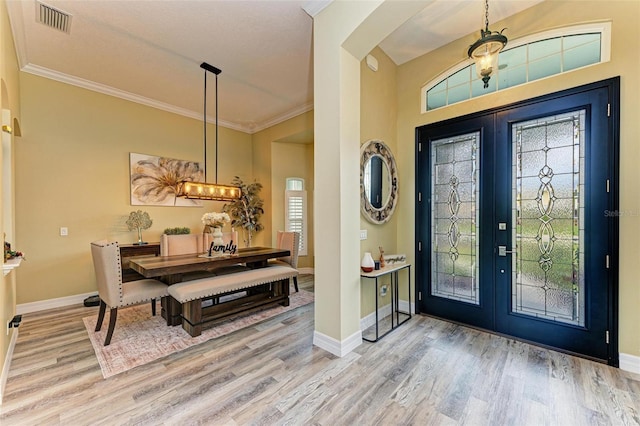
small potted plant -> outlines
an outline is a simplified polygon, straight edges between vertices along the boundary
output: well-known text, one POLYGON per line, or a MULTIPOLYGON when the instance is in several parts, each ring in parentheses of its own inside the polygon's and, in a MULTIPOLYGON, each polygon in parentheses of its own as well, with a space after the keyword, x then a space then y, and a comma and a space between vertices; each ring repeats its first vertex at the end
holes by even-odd
POLYGON ((148 213, 139 210, 137 211, 132 211, 129 216, 128 220, 126 221, 129 231, 137 230, 138 234, 138 240, 136 244, 141 245, 148 244, 142 240, 142 231, 150 228, 153 222, 148 213))
POLYGON ((163 233, 167 235, 181 235, 190 234, 190 228, 186 227, 176 227, 172 228, 166 228, 163 233))

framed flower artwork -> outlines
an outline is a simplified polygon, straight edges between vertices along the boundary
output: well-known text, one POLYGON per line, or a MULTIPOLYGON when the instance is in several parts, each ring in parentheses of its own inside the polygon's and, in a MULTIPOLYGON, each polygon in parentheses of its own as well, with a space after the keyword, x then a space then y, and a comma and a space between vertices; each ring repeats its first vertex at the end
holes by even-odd
POLYGON ((201 182, 204 178, 204 173, 199 162, 175 159, 136 153, 130 153, 130 173, 131 205, 181 206, 202 206, 202 201, 176 197, 179 183, 185 181, 201 182))

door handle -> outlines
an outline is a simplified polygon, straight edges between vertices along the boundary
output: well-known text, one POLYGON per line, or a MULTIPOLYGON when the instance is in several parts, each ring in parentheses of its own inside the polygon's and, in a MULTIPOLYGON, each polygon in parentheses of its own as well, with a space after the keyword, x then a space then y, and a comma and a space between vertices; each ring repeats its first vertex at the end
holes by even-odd
POLYGON ((505 246, 498 246, 498 256, 505 257, 509 254, 515 253, 515 250, 507 250, 507 247, 505 246))

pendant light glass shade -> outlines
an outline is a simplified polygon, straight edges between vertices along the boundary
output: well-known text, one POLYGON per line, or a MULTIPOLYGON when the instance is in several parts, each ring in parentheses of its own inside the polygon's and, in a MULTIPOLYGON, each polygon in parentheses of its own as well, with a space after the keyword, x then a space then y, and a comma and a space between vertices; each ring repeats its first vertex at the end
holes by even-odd
POLYGON ((488 27, 488 0, 485 0, 486 11, 485 16, 485 29, 481 31, 481 38, 469 47, 468 56, 475 61, 476 72, 478 76, 484 83, 484 88, 488 88, 488 83, 493 72, 498 69, 498 60, 499 54, 507 44, 507 37, 498 32, 491 32, 488 27))
POLYGON ((180 198, 220 201, 231 201, 240 198, 241 193, 241 189, 237 187, 229 185, 222 185, 217 183, 218 145, 218 89, 217 80, 221 70, 205 62, 199 66, 205 70, 204 87, 204 110, 203 114, 204 136, 204 174, 205 182, 207 179, 206 164, 207 134, 206 129, 207 125, 206 120, 206 114, 207 72, 211 72, 215 74, 216 78, 216 94, 215 137, 216 159, 216 176, 215 183, 183 181, 179 184, 176 196, 180 198))

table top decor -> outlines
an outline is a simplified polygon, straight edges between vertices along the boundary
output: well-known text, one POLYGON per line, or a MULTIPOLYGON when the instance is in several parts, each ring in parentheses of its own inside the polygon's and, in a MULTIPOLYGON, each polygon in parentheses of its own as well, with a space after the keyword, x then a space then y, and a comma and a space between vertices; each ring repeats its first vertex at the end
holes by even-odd
POLYGON ((231 219, 228 213, 224 212, 208 212, 203 215, 201 220, 204 225, 213 228, 222 228, 226 223, 230 223, 231 219))
POLYGON ((129 217, 126 222, 126 224, 128 227, 129 231, 137 230, 138 234, 138 239, 137 244, 139 245, 148 244, 142 240, 142 231, 150 228, 153 222, 148 213, 141 210, 137 210, 130 213, 129 217))

